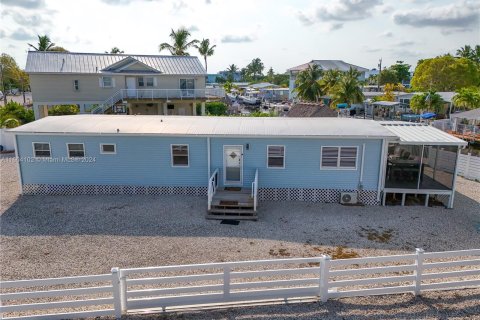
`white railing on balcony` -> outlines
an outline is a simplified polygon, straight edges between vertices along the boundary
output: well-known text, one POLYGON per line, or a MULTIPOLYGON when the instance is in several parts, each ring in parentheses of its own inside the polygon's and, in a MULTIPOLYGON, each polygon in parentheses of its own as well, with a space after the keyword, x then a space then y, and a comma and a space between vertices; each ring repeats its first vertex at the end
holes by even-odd
POLYGON ((251 195, 254 201, 254 210, 255 212, 257 208, 258 198, 258 169, 256 169, 254 180, 252 183, 252 186, 251 195))
POLYGON ((96 114, 101 114, 121 100, 136 99, 148 99, 152 100, 157 99, 163 99, 167 100, 172 99, 181 99, 222 98, 226 95, 224 89, 220 88, 207 88, 203 89, 121 89, 95 108, 91 110, 91 113, 96 114))
POLYGON ((218 177, 219 171, 220 170, 216 169, 215 170, 209 179, 208 184, 208 210, 212 209, 211 208, 212 201, 217 189, 218 185, 218 177))

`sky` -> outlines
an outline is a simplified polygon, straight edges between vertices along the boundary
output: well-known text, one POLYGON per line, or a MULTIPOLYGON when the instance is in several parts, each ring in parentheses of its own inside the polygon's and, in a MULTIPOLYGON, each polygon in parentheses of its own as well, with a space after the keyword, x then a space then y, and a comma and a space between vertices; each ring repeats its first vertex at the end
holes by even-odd
MULTIPOLYGON (((21 68, 25 67, 28 43, 37 44, 37 35, 48 35, 55 44, 73 52, 105 52, 115 46, 129 54, 159 54, 158 47, 161 42, 170 42, 169 35, 172 28, 186 27, 195 39, 207 38, 216 46, 214 55, 208 59, 208 73, 215 73, 226 68, 233 63, 242 69, 254 58, 261 57, 267 71, 271 66, 275 72, 284 72, 289 68, 317 59, 327 59, 340 60, 371 69, 377 67, 380 57, 386 67, 400 60, 415 66, 418 60, 448 53, 454 54, 461 46, 480 44, 480 0, 474 0, 292 0, 75 0, 0 0, 0 51, 13 56, 21 68)), ((189 54, 198 55, 197 50, 192 47, 189 54)), ((160 54, 170 55, 167 50, 160 54)))

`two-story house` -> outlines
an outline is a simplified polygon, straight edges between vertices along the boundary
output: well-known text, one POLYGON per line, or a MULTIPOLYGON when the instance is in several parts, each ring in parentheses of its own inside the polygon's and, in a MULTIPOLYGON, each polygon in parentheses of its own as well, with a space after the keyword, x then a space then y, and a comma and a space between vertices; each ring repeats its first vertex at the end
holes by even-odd
POLYGON ((298 73, 308 68, 308 66, 316 64, 324 71, 331 70, 338 70, 343 72, 347 72, 351 67, 356 70, 360 72, 359 80, 365 80, 365 75, 369 70, 369 69, 350 64, 345 62, 341 60, 314 60, 300 65, 295 67, 290 68, 287 70, 290 77, 289 80, 289 98, 292 99, 296 97, 296 94, 294 90, 296 87, 295 83, 298 73))
POLYGON ((26 71, 30 77, 34 110, 36 119, 48 116, 48 107, 53 105, 72 104, 78 105, 81 113, 114 113, 152 115, 196 115, 198 102, 202 107, 200 113, 204 114, 206 100, 222 97, 223 93, 221 89, 206 89, 205 82, 206 71, 197 57, 189 56, 174 56, 111 54, 30 51, 27 58, 26 71))

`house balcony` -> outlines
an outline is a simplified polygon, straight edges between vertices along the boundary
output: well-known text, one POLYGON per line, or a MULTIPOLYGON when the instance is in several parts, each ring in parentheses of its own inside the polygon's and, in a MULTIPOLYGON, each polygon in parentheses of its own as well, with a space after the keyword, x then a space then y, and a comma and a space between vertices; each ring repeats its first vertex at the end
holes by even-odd
POLYGON ((216 99, 220 99, 225 97, 225 93, 223 89, 217 88, 207 88, 203 89, 121 89, 117 97, 121 97, 116 101, 121 100, 138 99, 161 100, 169 100, 176 99, 185 100, 189 100, 216 99))

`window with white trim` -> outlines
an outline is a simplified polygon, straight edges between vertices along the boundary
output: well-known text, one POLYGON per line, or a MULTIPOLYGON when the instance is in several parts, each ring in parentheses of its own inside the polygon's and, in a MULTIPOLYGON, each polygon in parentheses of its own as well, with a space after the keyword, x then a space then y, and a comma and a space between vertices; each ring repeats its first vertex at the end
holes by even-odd
POLYGON ((152 77, 146 77, 145 80, 146 87, 153 87, 154 85, 154 78, 152 77))
POLYGON ((33 152, 35 157, 47 157, 47 158, 51 157, 51 153, 50 144, 48 143, 42 143, 34 142, 33 145, 33 152))
POLYGON ((356 169, 357 159, 358 147, 321 147, 321 169, 356 169))
POLYGON ((84 143, 68 143, 67 145, 68 157, 71 158, 81 158, 85 157, 84 143))
POLYGON ((189 146, 187 145, 171 145, 172 165, 172 166, 187 167, 189 166, 189 149, 188 151, 189 146))
POLYGON ((108 88, 113 87, 113 81, 112 77, 108 76, 104 76, 101 78, 102 82, 102 87, 104 87, 108 88))
POLYGON ((100 144, 100 150, 101 154, 116 154, 116 144, 100 144))
POLYGON ((279 145, 272 145, 267 147, 267 167, 270 168, 285 168, 285 146, 279 145))
POLYGON ((144 78, 142 77, 138 77, 137 79, 137 83, 139 87, 144 87, 144 78))

